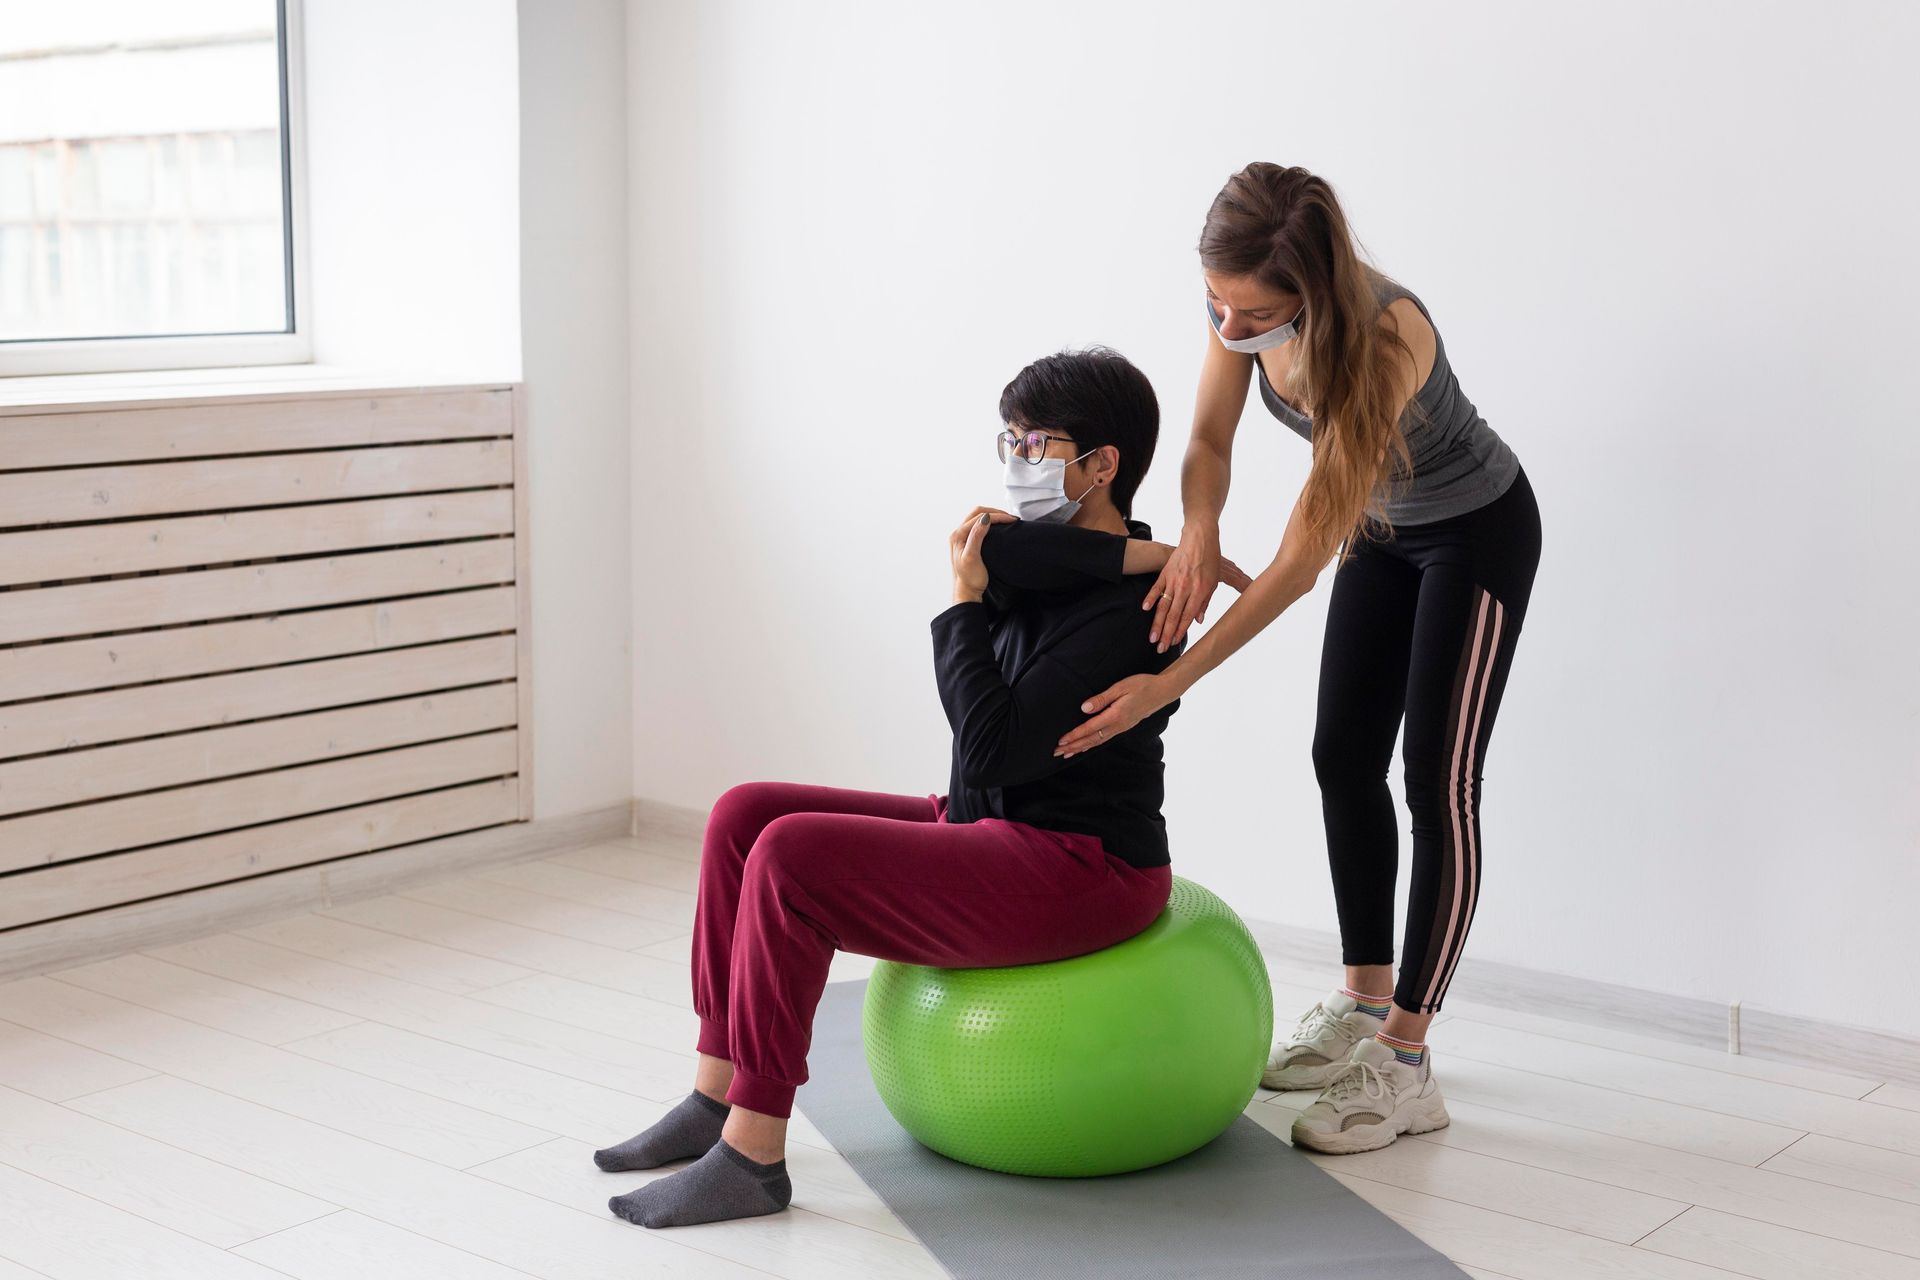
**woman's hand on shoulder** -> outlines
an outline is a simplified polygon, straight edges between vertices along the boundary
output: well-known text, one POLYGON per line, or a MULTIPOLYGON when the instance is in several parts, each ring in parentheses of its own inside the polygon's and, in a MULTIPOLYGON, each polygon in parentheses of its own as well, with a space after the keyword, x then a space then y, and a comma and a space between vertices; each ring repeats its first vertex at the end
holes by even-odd
POLYGON ((1129 538, 1126 543, 1123 559, 1123 575, 1158 573, 1164 568, 1175 549, 1172 545, 1145 539, 1129 538))
MULTIPOLYGON (((1176 546, 1149 540, 1133 539, 1127 545, 1124 572, 1129 575, 1161 572, 1178 550, 1176 546)), ((1252 581, 1237 564, 1222 556, 1220 560, 1220 582, 1233 588, 1236 592, 1243 591, 1252 581)))
POLYGON ((1217 526, 1204 522, 1190 522, 1183 528, 1181 540, 1143 600, 1142 607, 1156 612, 1149 639, 1161 653, 1181 641, 1192 623, 1201 619, 1212 594, 1222 577, 1217 526))

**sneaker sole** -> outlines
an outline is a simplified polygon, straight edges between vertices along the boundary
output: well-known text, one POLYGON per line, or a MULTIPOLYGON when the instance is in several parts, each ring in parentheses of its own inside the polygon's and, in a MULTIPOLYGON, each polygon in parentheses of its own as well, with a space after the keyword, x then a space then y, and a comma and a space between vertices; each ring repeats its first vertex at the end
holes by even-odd
POLYGON ((1408 1123, 1403 1129, 1390 1129, 1391 1120, 1379 1124, 1358 1126, 1344 1132, 1323 1133, 1302 1125, 1298 1119, 1289 1131, 1294 1145, 1332 1154, 1347 1154, 1376 1149, 1394 1141, 1400 1133, 1418 1134, 1433 1131, 1447 1126, 1451 1122, 1442 1099, 1436 1095, 1430 1102, 1418 1103, 1408 1111, 1408 1123))

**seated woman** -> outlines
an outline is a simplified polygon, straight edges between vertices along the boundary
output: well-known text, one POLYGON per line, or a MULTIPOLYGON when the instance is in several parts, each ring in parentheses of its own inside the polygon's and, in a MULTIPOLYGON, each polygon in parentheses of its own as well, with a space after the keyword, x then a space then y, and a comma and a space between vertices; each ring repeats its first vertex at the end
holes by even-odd
MULTIPOLYGON (((698 1156, 692 1165, 608 1202, 618 1216, 652 1228, 775 1213, 791 1202, 784 1138, 797 1086, 806 1081, 812 1022, 835 949, 931 967, 997 967, 1056 960, 1112 946, 1149 926, 1165 908, 1172 882, 1164 819, 1161 735, 1177 699, 1103 750, 1062 758, 1055 743, 1083 720, 1082 701, 1133 673, 1158 673, 1182 651, 1156 652, 1142 598, 1172 551, 1129 513, 1158 438, 1158 402, 1145 375, 1112 350, 1097 348, 1048 356, 1026 367, 1002 392, 998 444, 1011 513, 978 507, 950 537, 954 603, 931 620, 937 685, 954 736, 948 794, 902 795, 784 782, 741 782, 714 803, 705 829, 692 948, 692 1002, 700 1024, 694 1090, 644 1133, 594 1154, 601 1170, 627 1172, 698 1156)), ((1228 562, 1223 579, 1238 590, 1248 579, 1228 562)))

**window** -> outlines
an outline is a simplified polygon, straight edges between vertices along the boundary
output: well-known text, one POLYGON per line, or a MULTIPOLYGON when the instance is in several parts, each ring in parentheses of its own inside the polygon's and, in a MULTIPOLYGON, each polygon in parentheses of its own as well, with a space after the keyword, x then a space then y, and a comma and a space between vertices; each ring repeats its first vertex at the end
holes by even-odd
POLYGON ((298 0, 68 0, 41 6, 3 0, 7 19, 0 23, 0 375, 302 362, 310 358, 310 338, 301 326, 304 232, 300 195, 298 0))

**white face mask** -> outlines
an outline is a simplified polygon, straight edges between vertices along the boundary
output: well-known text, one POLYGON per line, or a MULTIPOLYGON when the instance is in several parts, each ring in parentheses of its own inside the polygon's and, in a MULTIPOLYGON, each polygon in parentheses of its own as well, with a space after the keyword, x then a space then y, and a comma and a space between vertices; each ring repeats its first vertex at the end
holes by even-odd
MULTIPOLYGON (((1028 520, 1066 522, 1079 510, 1081 500, 1068 497, 1064 489, 1064 473, 1069 460, 1049 457, 1032 464, 1010 451, 1005 465, 1004 482, 1008 507, 1021 518, 1028 520)), ((1091 449, 1070 461, 1076 462, 1098 449, 1091 449)), ((1081 497, 1094 487, 1091 483, 1081 497)))
POLYGON ((1228 339, 1220 332, 1220 319, 1210 300, 1205 304, 1211 326, 1224 347, 1229 350, 1242 353, 1255 353, 1282 345, 1298 336, 1298 325, 1304 314, 1304 305, 1294 319, 1266 332, 1242 339, 1228 339))

